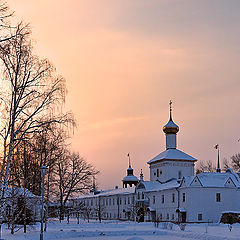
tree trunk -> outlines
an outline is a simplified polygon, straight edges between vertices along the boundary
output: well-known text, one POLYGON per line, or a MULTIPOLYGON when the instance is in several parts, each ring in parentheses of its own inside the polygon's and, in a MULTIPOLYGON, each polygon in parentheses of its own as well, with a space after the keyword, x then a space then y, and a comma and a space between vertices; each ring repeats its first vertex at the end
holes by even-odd
POLYGON ((47 228, 48 214, 49 197, 50 183, 50 176, 51 172, 50 171, 50 167, 49 170, 48 174, 47 187, 47 193, 46 204, 45 219, 45 223, 44 230, 46 233, 47 228))
POLYGON ((14 188, 12 185, 12 197, 11 195, 12 199, 12 208, 11 211, 12 213, 11 216, 12 214, 11 219, 11 234, 14 234, 14 216, 15 218, 14 213, 14 188))

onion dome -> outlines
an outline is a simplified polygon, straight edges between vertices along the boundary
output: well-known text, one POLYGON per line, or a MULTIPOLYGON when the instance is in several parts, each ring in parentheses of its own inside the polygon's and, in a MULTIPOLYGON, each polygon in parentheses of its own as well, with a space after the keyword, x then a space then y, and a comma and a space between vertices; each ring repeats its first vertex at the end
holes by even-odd
POLYGON ((172 119, 172 110, 171 106, 172 102, 170 100, 170 117, 169 121, 163 128, 163 132, 166 134, 176 134, 179 130, 179 129, 178 125, 175 124, 172 119))

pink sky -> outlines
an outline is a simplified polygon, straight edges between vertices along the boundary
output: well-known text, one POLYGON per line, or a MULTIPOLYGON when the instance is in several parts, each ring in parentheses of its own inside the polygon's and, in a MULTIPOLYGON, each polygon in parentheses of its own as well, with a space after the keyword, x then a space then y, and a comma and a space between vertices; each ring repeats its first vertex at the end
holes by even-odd
POLYGON ((239 69, 240 51, 240 17, 239 12, 240 2, 236 1, 208 0, 210 1, 164 0, 123 0, 119 1, 109 0, 33 0, 9 0, 8 2, 18 19, 31 23, 34 41, 36 41, 36 51, 40 56, 49 58, 57 68, 58 72, 66 78, 68 91, 66 109, 72 110, 78 123, 72 142, 73 149, 78 151, 101 172, 97 179, 101 189, 121 185, 121 179, 126 175, 127 161, 127 153, 130 152, 135 173, 138 177, 142 167, 146 180, 149 175, 146 162, 165 149, 165 137, 161 129, 168 120, 168 103, 171 98, 173 102, 173 118, 180 128, 178 135, 178 148, 200 160, 212 160, 215 165, 216 157, 215 144, 220 143, 221 158, 227 158, 240 151, 240 143, 236 141, 240 136, 239 112, 240 92, 239 69))

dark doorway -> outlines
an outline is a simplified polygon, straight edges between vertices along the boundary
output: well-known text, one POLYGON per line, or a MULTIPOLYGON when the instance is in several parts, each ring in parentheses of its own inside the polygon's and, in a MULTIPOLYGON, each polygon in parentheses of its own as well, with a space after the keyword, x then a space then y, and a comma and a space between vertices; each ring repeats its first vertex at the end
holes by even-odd
POLYGON ((182 223, 185 223, 186 221, 186 212, 183 212, 181 213, 182 217, 182 223))
POLYGON ((151 214, 151 219, 153 222, 156 221, 156 211, 152 211, 151 214))

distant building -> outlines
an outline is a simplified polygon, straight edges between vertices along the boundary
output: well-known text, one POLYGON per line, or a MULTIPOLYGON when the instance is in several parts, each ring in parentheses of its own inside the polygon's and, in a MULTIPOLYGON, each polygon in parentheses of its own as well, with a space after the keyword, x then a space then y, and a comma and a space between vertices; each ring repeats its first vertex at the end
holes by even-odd
MULTIPOLYGON (((14 212, 17 212, 18 215, 25 210, 23 210, 24 202, 24 198, 26 198, 26 208, 30 210, 31 210, 31 214, 34 221, 40 221, 41 200, 40 196, 35 195, 27 189, 25 189, 25 194, 24 192, 24 188, 17 188, 11 189, 13 188, 8 187, 5 192, 4 197, 2 200, 3 203, 1 212, 2 214, 2 221, 6 222, 9 221, 9 220, 11 216, 12 206, 14 206, 14 212)), ((26 214, 30 214, 28 210, 26 214)))
POLYGON ((139 180, 133 173, 130 162, 127 171, 127 176, 123 178, 123 188, 103 191, 98 191, 97 194, 91 193, 87 195, 83 195, 70 200, 69 205, 74 206, 91 209, 90 217, 95 218, 99 217, 97 210, 101 205, 101 215, 102 219, 138 220, 139 221, 154 221, 156 218, 161 221, 186 222, 219 222, 223 212, 240 211, 240 176, 229 169, 225 173, 221 173, 219 162, 217 172, 207 172, 194 175, 194 165, 197 160, 189 155, 177 149, 177 134, 180 128, 172 121, 172 110, 170 105, 170 117, 169 121, 163 128, 166 138, 166 150, 162 152, 148 162, 150 169, 150 181, 144 181, 142 173, 139 180))

